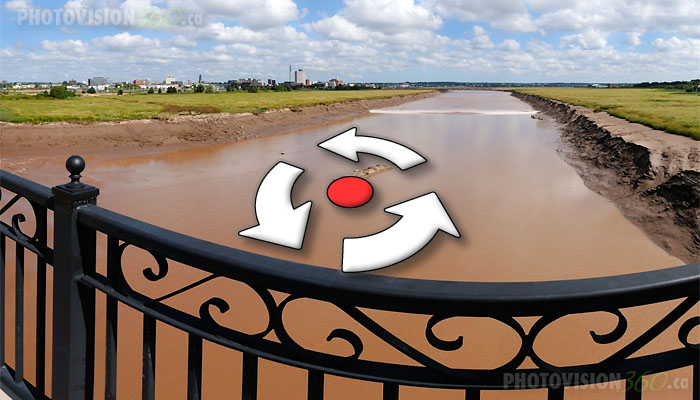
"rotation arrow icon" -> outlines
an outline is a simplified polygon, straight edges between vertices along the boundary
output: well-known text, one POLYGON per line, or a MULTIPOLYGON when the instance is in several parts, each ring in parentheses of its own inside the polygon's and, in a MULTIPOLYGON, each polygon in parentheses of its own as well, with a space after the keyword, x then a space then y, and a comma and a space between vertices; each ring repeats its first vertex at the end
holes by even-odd
POLYGON ((283 162, 278 162, 264 177, 257 191, 255 203, 255 209, 258 225, 239 232, 239 235, 296 249, 301 249, 303 242, 312 202, 309 201, 294 209, 291 200, 291 193, 294 183, 305 170, 283 162))
POLYGON ((333 137, 318 144, 318 146, 355 162, 359 162, 358 153, 367 153, 376 155, 386 159, 392 162, 402 170, 408 169, 412 167, 426 162, 426 159, 416 152, 407 147, 392 141, 385 139, 367 136, 357 136, 357 128, 353 127, 333 137))
POLYGON ((364 272, 378 269, 398 263, 412 256, 428 244, 440 230, 458 238, 460 234, 435 192, 432 192, 395 205, 385 209, 386 212, 402 216, 396 223, 383 231, 372 235, 356 238, 344 238, 343 243, 342 272, 364 272))

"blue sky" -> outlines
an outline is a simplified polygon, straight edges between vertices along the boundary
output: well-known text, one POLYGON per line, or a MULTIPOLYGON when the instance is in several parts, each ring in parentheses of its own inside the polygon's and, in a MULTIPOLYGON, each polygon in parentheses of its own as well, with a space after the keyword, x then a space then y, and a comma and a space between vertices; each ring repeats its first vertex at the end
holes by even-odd
POLYGON ((199 73, 209 82, 247 77, 287 80, 288 65, 304 69, 311 80, 325 80, 336 77, 350 81, 630 82, 700 78, 700 24, 696 21, 700 0, 671 1, 573 0, 442 0, 356 0, 334 1, 273 0, 66 0, 62 1, 10 0, 2 3, 0 50, 0 78, 10 81, 85 80, 93 76, 105 76, 115 80, 151 79, 159 81, 172 74, 179 80, 196 79, 199 73), (107 24, 95 24, 96 19, 78 21, 79 16, 102 14, 113 17, 107 24), (180 15, 179 25, 158 24, 161 15, 169 14, 171 23, 180 15), (136 25, 118 22, 128 16, 135 17, 136 25), (139 27, 144 18, 156 15, 145 26, 139 27))

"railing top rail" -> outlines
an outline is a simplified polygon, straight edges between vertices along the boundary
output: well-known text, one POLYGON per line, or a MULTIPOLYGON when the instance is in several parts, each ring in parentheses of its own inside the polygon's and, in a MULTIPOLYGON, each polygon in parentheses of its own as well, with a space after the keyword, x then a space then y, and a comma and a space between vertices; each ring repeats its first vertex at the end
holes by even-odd
POLYGON ((53 210, 53 195, 51 189, 42 185, 29 180, 4 170, 0 170, 0 187, 5 188, 14 193, 20 194, 28 200, 43 207, 53 210))
POLYGON ((285 292, 303 293, 307 297, 330 301, 339 304, 351 303, 355 306, 414 313, 433 314, 437 311, 447 314, 478 316, 517 315, 521 316, 581 312, 603 309, 613 304, 615 308, 623 308, 695 295, 700 284, 700 263, 652 271, 607 277, 554 281, 530 282, 458 282, 399 278, 368 274, 347 274, 337 270, 307 265, 269 257, 232 248, 184 235, 159 227, 92 205, 88 205, 80 208, 79 217, 80 223, 148 251, 200 269, 262 287, 285 292))

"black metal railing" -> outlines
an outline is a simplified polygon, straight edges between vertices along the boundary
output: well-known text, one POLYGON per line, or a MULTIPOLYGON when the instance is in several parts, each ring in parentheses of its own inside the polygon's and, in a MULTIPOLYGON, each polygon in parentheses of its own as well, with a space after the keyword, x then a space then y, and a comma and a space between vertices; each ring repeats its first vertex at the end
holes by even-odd
MULTIPOLYGON (((13 214, 8 224, 4 220, 0 224, 0 387, 14 397, 25 399, 30 398, 42 398, 45 388, 46 285, 47 266, 54 265, 54 252, 47 244, 47 232, 48 212, 53 210, 54 199, 50 189, 14 175, 2 171, 0 182, 2 188, 16 194, 0 208, 0 216, 4 214, 21 199, 28 201, 34 218, 34 233, 30 235, 22 231, 21 224, 27 221, 23 213, 13 214), (24 275, 26 250, 36 255, 36 314, 35 385, 31 385, 25 380, 24 361, 24 296, 25 286, 24 275), (14 316, 14 368, 10 368, 5 361, 6 327, 6 280, 7 238, 14 242, 14 283, 15 303, 14 316)), ((0 190, 0 200, 4 194, 0 190)))
MULTIPOLYGON (((142 313, 142 399, 154 399, 157 321, 187 332, 187 399, 200 399, 202 391, 202 350, 204 340, 242 352, 242 398, 256 399, 258 386, 258 362, 261 358, 307 370, 308 399, 323 399, 326 374, 382 383, 384 399, 398 399, 400 385, 462 390, 467 399, 478 398, 482 390, 547 389, 551 399, 564 398, 564 388, 595 382, 561 377, 596 376, 596 383, 642 377, 691 366, 692 398, 699 398, 700 346, 689 338, 700 322, 700 263, 641 273, 597 278, 542 282, 487 283, 416 280, 365 274, 350 274, 254 254, 186 236, 97 207, 98 189, 78 182, 85 163, 73 156, 67 164, 72 182, 49 189, 4 171, 0 177, 1 188, 17 194, 2 207, 2 215, 24 197, 34 212, 36 230, 32 237, 22 232, 20 225, 26 218, 19 212, 0 224, 1 269, 0 274, 0 323, 4 325, 6 308, 6 237, 15 243, 15 357, 11 368, 5 356, 6 329, 0 325, 0 384, 15 399, 43 398, 44 388, 46 280, 46 267, 53 266, 52 323, 52 399, 93 399, 96 370, 105 373, 105 399, 117 399, 118 304, 126 305, 142 313), (597 312, 608 313, 617 319, 616 327, 607 333, 589 332, 592 341, 601 345, 620 343, 617 349, 597 362, 557 366, 535 350, 538 334, 564 317, 597 312), (468 337, 440 338, 435 328, 446 321, 469 317, 498 321, 513 332, 520 342, 510 359, 495 367, 477 368, 447 362, 440 356, 478 345, 468 337), (187 312, 168 304, 168 300, 199 288, 216 279, 244 284, 263 306, 267 315, 256 315, 256 320, 267 319, 266 325, 255 333, 221 322, 221 316, 234 311, 225 296, 209 295, 196 312, 187 312), (353 320, 352 327, 332 328, 325 340, 344 342, 349 352, 339 354, 302 345, 284 321, 288 304, 306 300, 318 302, 353 320), (33 385, 23 377, 23 342, 24 250, 37 254, 36 371, 33 385), (150 283, 167 278, 174 263, 206 273, 202 278, 154 297, 135 289, 126 276, 136 268, 122 259, 129 247, 149 252, 154 264, 139 272, 150 283), (630 335, 625 309, 671 301, 672 309, 640 334, 630 335), (384 326, 378 312, 412 316, 424 327, 423 340, 414 343, 384 326), (677 339, 673 349, 642 355, 636 354, 650 342, 672 328, 677 339), (366 344, 370 340, 381 343, 405 356, 407 363, 389 362, 373 355, 366 344), (95 314, 106 314, 105 347, 95 349, 95 314), (98 257, 96 236, 106 236, 106 273, 97 272, 98 257), (47 246, 47 211, 53 211, 53 250, 47 246), (546 373, 558 380, 524 381, 513 377, 546 373), (106 308, 96 310, 96 292, 106 295, 106 308), (105 365, 95 366, 96 352, 104 352, 105 365), (535 318, 529 329, 523 318, 535 318)), ((625 395, 627 399, 641 398, 643 391, 625 384, 625 395)))

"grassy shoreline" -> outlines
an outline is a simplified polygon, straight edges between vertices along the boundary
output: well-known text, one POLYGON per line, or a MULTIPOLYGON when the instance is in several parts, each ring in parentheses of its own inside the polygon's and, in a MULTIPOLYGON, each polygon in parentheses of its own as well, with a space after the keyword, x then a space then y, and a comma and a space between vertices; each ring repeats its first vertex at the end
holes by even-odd
POLYGON ((654 89, 614 89, 574 88, 565 87, 561 88, 531 88, 515 89, 517 92, 534 95, 575 105, 584 106, 599 111, 604 111, 611 115, 617 117, 671 133, 690 137, 696 140, 700 140, 700 96, 696 93, 689 93, 676 90, 654 89))
POLYGON ((83 96, 65 99, 37 98, 33 96, 20 95, 0 96, 0 121, 16 123, 73 122, 85 123, 157 118, 173 114, 228 113, 249 113, 258 114, 266 111, 287 108, 294 110, 301 107, 374 99, 401 97, 429 92, 432 90, 350 90, 346 91, 315 91, 267 92, 252 93, 244 92, 228 92, 209 94, 199 93, 112 95, 83 96))

